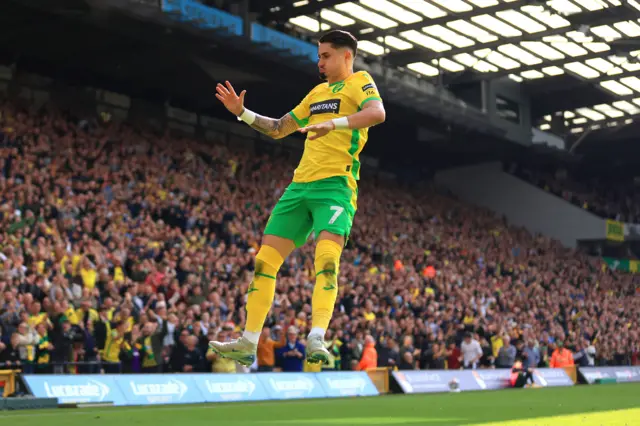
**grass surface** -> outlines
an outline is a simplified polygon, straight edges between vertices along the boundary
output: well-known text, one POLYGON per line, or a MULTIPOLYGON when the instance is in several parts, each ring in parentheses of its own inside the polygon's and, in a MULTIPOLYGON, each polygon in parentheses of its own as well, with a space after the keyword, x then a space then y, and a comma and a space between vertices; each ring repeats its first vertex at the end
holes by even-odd
POLYGON ((16 412, 0 412, 0 424, 15 426, 113 426, 183 426, 306 425, 349 426, 353 425, 390 426, 412 425, 439 426, 468 425, 535 426, 551 425, 610 426, 640 426, 640 384, 620 384, 566 388, 530 389, 452 394, 403 395, 360 398, 273 402, 102 408, 92 409, 68 409, 16 412))

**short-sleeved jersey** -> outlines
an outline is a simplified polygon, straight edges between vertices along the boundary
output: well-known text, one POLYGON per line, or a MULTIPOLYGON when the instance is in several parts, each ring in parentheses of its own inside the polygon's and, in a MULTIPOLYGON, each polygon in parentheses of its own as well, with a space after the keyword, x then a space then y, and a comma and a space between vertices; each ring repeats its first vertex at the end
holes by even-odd
MULTIPOLYGON (((368 128, 348 130, 335 130, 318 139, 311 141, 307 138, 302 158, 294 174, 293 182, 311 182, 335 176, 346 176, 350 186, 355 192, 359 178, 360 164, 359 155, 368 139, 368 128)), ((349 116, 361 110, 367 102, 374 100, 381 101, 379 92, 370 74, 364 71, 358 71, 342 81, 331 84, 325 83, 316 86, 290 113, 300 127, 321 123, 337 118, 349 116)))

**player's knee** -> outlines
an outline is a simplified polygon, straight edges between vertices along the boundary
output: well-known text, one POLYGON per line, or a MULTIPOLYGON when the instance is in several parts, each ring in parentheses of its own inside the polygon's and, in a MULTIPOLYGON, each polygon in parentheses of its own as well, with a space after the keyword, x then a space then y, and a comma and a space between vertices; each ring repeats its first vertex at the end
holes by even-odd
POLYGON ((337 242, 329 240, 320 240, 316 246, 315 259, 316 274, 323 274, 337 276, 339 267, 339 262, 342 250, 342 247, 337 242))
POLYGON ((295 248, 295 243, 291 240, 277 236, 273 235, 264 235, 261 247, 258 254, 259 255, 263 248, 268 247, 276 250, 283 259, 286 259, 289 255, 295 248))
POLYGON ((332 241, 339 245, 341 247, 343 247, 345 242, 345 236, 341 235, 335 234, 326 230, 322 230, 318 235, 318 241, 320 242, 326 240, 332 241))
POLYGON ((275 269, 276 271, 280 269, 281 266, 284 262, 284 256, 280 252, 280 251, 273 247, 268 245, 262 245, 258 252, 256 256, 255 263, 255 274, 260 274, 265 272, 265 269, 271 270, 275 269))

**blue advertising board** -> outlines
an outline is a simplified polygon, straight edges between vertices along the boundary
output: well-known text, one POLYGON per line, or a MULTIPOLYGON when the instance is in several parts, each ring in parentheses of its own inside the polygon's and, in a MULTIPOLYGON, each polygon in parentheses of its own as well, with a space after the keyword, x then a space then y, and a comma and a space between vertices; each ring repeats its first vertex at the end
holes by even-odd
POLYGON ((365 372, 327 372, 315 375, 327 397, 362 396, 376 396, 380 394, 377 389, 365 372))
POLYGON ((256 374, 204 374, 202 375, 193 375, 193 379, 196 385, 207 402, 253 401, 267 400, 271 399, 269 394, 265 390, 264 386, 258 378, 256 374))
POLYGON ((188 403, 201 403, 206 401, 193 379, 192 375, 149 374, 147 375, 124 375, 120 376, 116 379, 116 383, 127 401, 131 405, 171 404, 188 403))
POLYGON ((57 398, 60 403, 86 403, 111 402, 116 406, 137 405, 172 404, 214 402, 249 401, 356 396, 375 396, 379 393, 366 373, 353 372, 337 373, 272 373, 250 374, 162 374, 84 375, 25 375, 24 379, 32 394, 40 398, 57 398))
POLYGON ((60 403, 88 403, 111 402, 116 406, 127 405, 127 401, 117 385, 115 379, 121 376, 97 375, 25 375, 23 377, 32 394, 37 397, 42 398, 57 398, 60 403))
POLYGON ((324 398, 326 395, 317 379, 315 374, 295 373, 263 373, 258 375, 259 380, 261 381, 267 392, 274 399, 282 400, 289 399, 324 398))
POLYGON ((618 382, 622 383, 635 382, 640 382, 640 367, 624 366, 617 367, 580 367, 579 370, 584 377, 588 384, 594 384, 599 379, 614 379, 618 382))

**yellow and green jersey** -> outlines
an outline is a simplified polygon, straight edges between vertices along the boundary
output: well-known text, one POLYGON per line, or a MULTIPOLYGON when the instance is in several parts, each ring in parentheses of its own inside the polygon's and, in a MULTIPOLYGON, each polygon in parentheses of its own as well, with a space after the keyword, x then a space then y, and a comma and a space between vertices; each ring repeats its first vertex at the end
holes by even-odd
POLYGON ((121 349, 127 350, 131 349, 129 345, 125 343, 124 336, 120 336, 117 330, 114 330, 109 327, 105 344, 105 348, 102 356, 103 360, 113 363, 118 363, 120 360, 120 355, 121 349))
POLYGON ((158 364, 155 358, 155 354, 153 350, 152 340, 151 336, 147 336, 140 340, 135 346, 140 350, 143 355, 142 363, 142 367, 146 368, 151 367, 156 367, 158 364))
MULTIPOLYGON (((368 138, 368 128, 348 130, 335 130, 320 138, 312 141, 306 140, 302 159, 294 174, 293 182, 306 183, 337 176, 345 176, 351 189, 356 192, 360 168, 359 156, 368 138)), ((358 71, 342 81, 331 84, 325 83, 316 86, 290 113, 300 127, 322 123, 336 118, 345 117, 359 112, 367 102, 374 100, 382 101, 374 81, 368 72, 358 71)))
POLYGON ((39 336, 39 340, 37 348, 37 355, 36 362, 39 364, 48 364, 50 361, 50 344, 48 334, 42 335, 44 336, 39 336))

